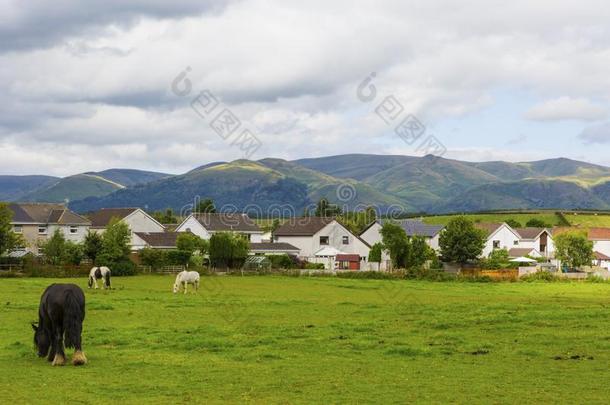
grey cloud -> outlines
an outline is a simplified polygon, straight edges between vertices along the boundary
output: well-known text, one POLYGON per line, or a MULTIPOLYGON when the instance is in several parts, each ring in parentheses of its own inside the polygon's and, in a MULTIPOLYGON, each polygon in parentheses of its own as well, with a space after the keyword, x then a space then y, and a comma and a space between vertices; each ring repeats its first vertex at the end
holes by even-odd
POLYGON ((181 1, 147 0, 126 1, 122 0, 92 0, 85 2, 74 0, 60 0, 56 1, 38 0, 36 1, 17 1, 3 7, 4 16, 0 16, 0 51, 10 51, 49 47, 66 38, 78 35, 91 36, 104 32, 108 25, 128 27, 144 17, 159 19, 176 18, 204 13, 215 13, 225 8, 233 0, 189 0, 181 1))
POLYGON ((610 122, 606 122, 601 124, 585 128, 579 135, 579 138, 587 143, 594 144, 603 144, 610 143, 610 122))

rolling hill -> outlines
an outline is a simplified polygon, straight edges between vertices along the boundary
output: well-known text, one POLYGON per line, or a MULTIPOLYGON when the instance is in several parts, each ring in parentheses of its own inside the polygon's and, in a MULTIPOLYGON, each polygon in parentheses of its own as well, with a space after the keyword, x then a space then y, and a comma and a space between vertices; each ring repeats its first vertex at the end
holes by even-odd
POLYGON ((171 175, 125 169, 113 169, 101 172, 80 174, 62 179, 26 176, 21 184, 10 176, 0 176, 0 185, 7 184, 3 192, 12 199, 57 202, 68 200, 76 211, 85 212, 105 207, 139 206, 154 210, 170 207, 176 210, 188 210, 196 198, 213 198, 219 207, 224 206, 231 210, 286 210, 289 206, 295 214, 300 214, 305 207, 312 206, 322 197, 351 209, 373 205, 383 209, 396 206, 410 212, 445 213, 505 209, 610 209, 610 168, 567 159, 552 159, 535 162, 466 162, 429 156, 422 157, 352 154, 291 161, 269 158, 256 161, 242 160, 208 163, 181 175, 171 175))
POLYGON ((52 184, 59 180, 59 178, 50 176, 39 176, 35 175, 31 176, 14 176, 7 175, 3 176, 0 176, 0 201, 15 201, 19 200, 24 196, 39 188, 43 188, 52 184))
POLYGON ((133 185, 143 184, 160 179, 165 178, 170 175, 160 173, 150 172, 128 169, 111 169, 98 173, 94 172, 90 172, 62 178, 54 178, 53 181, 46 182, 44 186, 35 188, 28 193, 24 193, 13 200, 36 202, 54 202, 75 201, 84 199, 90 197, 97 197, 104 196, 133 185))

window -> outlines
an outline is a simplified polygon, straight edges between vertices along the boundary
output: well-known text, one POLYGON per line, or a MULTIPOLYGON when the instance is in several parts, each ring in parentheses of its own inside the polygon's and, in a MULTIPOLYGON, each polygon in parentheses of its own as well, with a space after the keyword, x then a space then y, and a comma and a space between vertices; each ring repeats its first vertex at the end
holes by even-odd
POLYGON ((20 234, 24 231, 23 230, 22 226, 19 225, 15 225, 13 228, 14 233, 20 234))
POLYGON ((494 240, 493 243, 493 249, 499 249, 500 247, 500 241, 498 240, 494 240))
POLYGON ((515 246, 519 245, 519 241, 517 240, 515 240, 514 243, 515 246))
POLYGON ((320 245, 328 245, 329 243, 329 237, 327 236, 320 236, 320 245))
POLYGON ((343 235, 342 240, 343 245, 348 245, 349 243, 349 238, 348 236, 344 236, 343 235))
POLYGON ((43 226, 40 226, 38 229, 38 233, 41 234, 47 234, 47 227, 43 226))
POLYGON ((71 226, 69 231, 71 235, 72 234, 77 234, 78 232, 78 227, 74 226, 71 226))

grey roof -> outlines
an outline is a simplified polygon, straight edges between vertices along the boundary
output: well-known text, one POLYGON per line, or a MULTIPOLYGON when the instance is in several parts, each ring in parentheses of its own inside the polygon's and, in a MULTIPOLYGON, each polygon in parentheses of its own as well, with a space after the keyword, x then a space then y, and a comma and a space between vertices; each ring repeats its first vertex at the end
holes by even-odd
POLYGON ((277 242, 275 243, 250 243, 250 250, 255 251, 300 251, 300 249, 288 243, 277 242))
POLYGON ((335 218, 329 217, 300 217, 298 218, 292 218, 280 226, 274 231, 274 236, 312 236, 321 230, 326 226, 335 220, 335 218))
POLYGON ((135 234, 147 243, 150 247, 165 248, 175 248, 177 244, 177 239, 180 233, 174 232, 156 232, 152 233, 144 232, 136 232, 135 234))
POLYGON ((192 215, 203 227, 209 231, 219 232, 218 231, 255 232, 262 232, 261 230, 255 222, 245 214, 237 213, 197 213, 192 215))
POLYGON ((91 220, 93 228, 102 228, 107 227, 113 218, 121 220, 132 214, 140 208, 104 208, 90 215, 91 220))
POLYGON ((12 223, 19 224, 25 224, 29 223, 36 224, 48 224, 71 225, 91 225, 90 221, 83 217, 71 211, 63 204, 47 203, 10 203, 9 208, 13 213, 12 223))
POLYGON ((400 221, 399 223, 404 230, 408 236, 421 236, 430 238, 434 237, 445 228, 441 225, 430 225, 418 220, 406 220, 404 221, 400 221))

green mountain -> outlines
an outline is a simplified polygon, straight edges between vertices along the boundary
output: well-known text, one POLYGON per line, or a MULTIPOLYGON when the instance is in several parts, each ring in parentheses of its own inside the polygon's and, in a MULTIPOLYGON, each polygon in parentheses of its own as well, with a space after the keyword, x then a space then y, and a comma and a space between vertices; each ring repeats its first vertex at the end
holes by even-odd
POLYGON ((37 188, 28 193, 23 194, 17 199, 20 201, 43 202, 54 202, 75 201, 84 199, 90 197, 99 197, 107 195, 130 186, 146 183, 167 177, 167 174, 127 169, 112 169, 101 172, 93 172, 85 173, 54 180, 53 182, 49 182, 42 187, 37 188))
POLYGON ((432 209, 433 212, 470 212, 509 209, 592 209, 603 210, 610 209, 610 205, 596 194, 593 190, 582 187, 572 182, 553 180, 524 180, 515 182, 487 184, 473 188, 432 209))
POLYGON ((265 214, 271 209, 297 215, 323 197, 348 209, 361 209, 372 205, 384 210, 395 205, 410 212, 444 213, 502 209, 556 208, 561 209, 610 209, 610 168, 566 159, 553 159, 535 162, 466 162, 429 156, 421 157, 353 154, 291 161, 270 158, 257 161, 242 160, 210 163, 177 176, 126 169, 113 169, 96 173, 86 173, 61 179, 28 177, 20 185, 18 179, 0 175, 0 185, 7 184, 3 191, 6 199, 58 202, 68 200, 74 209, 84 212, 104 207, 138 206, 154 210, 170 207, 179 210, 188 210, 198 198, 212 198, 218 206, 231 210, 243 210, 265 214))
POLYGON ((48 176, 16 176, 4 175, 0 177, 0 201, 15 201, 19 200, 26 195, 37 189, 43 188, 52 184, 59 180, 59 178, 48 176))
POLYGON ((312 206, 323 196, 327 196, 333 202, 347 205, 351 208, 359 204, 374 204, 384 207, 401 202, 398 198, 386 195, 366 184, 362 184, 354 180, 347 181, 323 174, 280 159, 265 159, 258 162, 244 160, 203 166, 185 174, 143 185, 132 187, 98 198, 88 198, 71 204, 72 208, 82 212, 94 210, 104 207, 145 206, 152 211, 169 207, 181 211, 188 211, 197 199, 212 198, 218 208, 230 210, 244 210, 254 213, 266 214, 267 210, 275 210, 296 215, 300 215, 305 207, 312 206), (339 198, 338 191, 345 188, 352 197, 344 201, 339 198))

